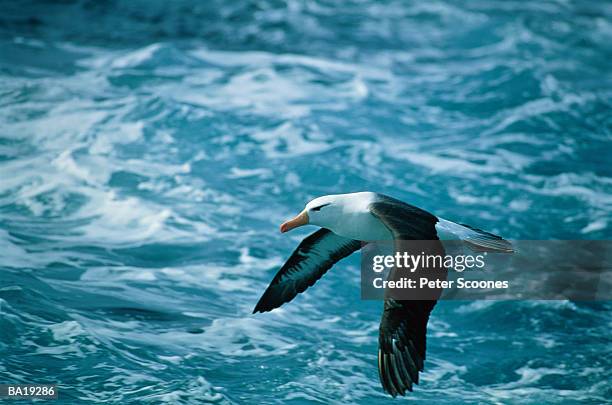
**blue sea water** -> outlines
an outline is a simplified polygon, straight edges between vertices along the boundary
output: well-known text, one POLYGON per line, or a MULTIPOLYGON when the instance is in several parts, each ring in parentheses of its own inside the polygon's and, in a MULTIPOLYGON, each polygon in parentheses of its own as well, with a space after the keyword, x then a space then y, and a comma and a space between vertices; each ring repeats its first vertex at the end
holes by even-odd
MULTIPOLYGON (((596 1, 322 1, 74 1, 24 1, 0 4, 0 382, 59 383, 60 403, 381 404, 392 402, 380 387, 376 367, 377 333, 381 302, 360 300, 358 253, 339 264, 306 293, 273 313, 250 315, 254 305, 280 265, 310 228, 281 236, 277 226, 317 195, 364 190, 381 191, 453 220, 469 223, 513 239, 610 239, 612 235, 612 3, 596 1)), ((405 400, 439 404, 607 403, 612 396, 612 304, 608 302, 530 301, 492 302, 439 302, 430 319, 426 368, 419 386, 405 400)))

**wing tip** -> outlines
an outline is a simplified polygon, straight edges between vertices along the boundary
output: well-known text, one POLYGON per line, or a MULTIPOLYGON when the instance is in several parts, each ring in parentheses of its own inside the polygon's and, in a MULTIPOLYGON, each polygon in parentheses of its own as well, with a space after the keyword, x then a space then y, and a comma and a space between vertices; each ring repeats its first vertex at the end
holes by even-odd
POLYGON ((264 305, 261 299, 260 299, 254 308, 252 312, 252 314, 267 312, 271 310, 265 306, 264 305))
POLYGON ((286 303, 290 301, 276 295, 270 294, 268 290, 262 296, 258 302, 253 310, 252 314, 270 312, 274 309, 279 308, 286 303))
POLYGON ((419 382, 419 371, 416 370, 416 378, 399 367, 405 367, 398 355, 403 355, 396 346, 395 350, 398 350, 394 353, 385 353, 379 347, 378 356, 378 368, 380 381, 384 392, 395 398, 399 395, 405 397, 408 392, 413 392, 414 388, 419 382))
POLYGON ((263 305, 261 302, 258 302, 258 303, 255 307, 252 312, 252 314, 269 312, 274 308, 268 305, 268 306, 263 305))

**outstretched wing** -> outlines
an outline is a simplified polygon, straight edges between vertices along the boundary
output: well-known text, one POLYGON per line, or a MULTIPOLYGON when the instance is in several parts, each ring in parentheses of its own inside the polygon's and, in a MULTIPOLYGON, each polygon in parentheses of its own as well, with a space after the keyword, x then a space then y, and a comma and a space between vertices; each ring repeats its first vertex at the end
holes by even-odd
POLYGON ((438 240, 436 228, 438 218, 432 214, 424 210, 390 197, 379 195, 379 200, 370 204, 369 208, 370 212, 380 220, 391 232, 395 240, 438 240))
POLYGON ((276 275, 258 302, 253 312, 266 312, 279 307, 283 304, 292 300, 295 296, 314 284, 328 270, 338 261, 351 254, 361 248, 361 242, 339 236, 327 229, 321 228, 304 239, 276 275))
POLYGON ((437 302, 432 300, 420 301, 398 301, 390 298, 385 301, 384 308, 380 324, 379 335, 378 365, 379 375, 383 389, 394 397, 398 394, 405 395, 405 391, 412 391, 413 384, 418 384, 420 371, 424 370, 424 361, 426 357, 426 328, 430 313, 437 302))
MULTIPOLYGON (((438 289, 416 291, 410 300, 400 296, 408 291, 404 291, 398 296, 385 290, 385 301, 379 331, 378 371, 383 389, 394 397, 399 394, 404 396, 406 391, 412 391, 413 384, 418 384, 419 372, 423 370, 426 353, 426 330, 429 317, 442 291, 438 289)), ((393 235, 395 251, 400 253, 419 254, 424 251, 428 254, 444 255, 444 249, 437 236, 435 226, 438 219, 427 211, 388 197, 383 197, 379 200, 369 206, 371 213, 383 222, 393 235)), ((446 279, 446 268, 435 269, 427 268, 427 276, 446 279)), ((398 279, 403 276, 395 267, 388 276, 390 280, 398 279)), ((412 275, 424 275, 417 270, 412 275)))

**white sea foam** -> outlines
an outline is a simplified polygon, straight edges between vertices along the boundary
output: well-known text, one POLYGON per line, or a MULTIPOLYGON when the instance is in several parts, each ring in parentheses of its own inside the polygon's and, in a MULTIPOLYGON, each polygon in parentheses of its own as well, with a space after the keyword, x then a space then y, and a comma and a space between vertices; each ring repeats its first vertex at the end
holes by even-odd
POLYGON ((74 355, 78 357, 85 357, 98 351, 97 342, 89 336, 78 322, 74 321, 65 321, 60 323, 52 324, 48 328, 51 333, 55 343, 46 346, 35 344, 37 353, 57 356, 61 357, 69 355, 74 355))
MULTIPOLYGON (((337 25, 338 7, 328 2, 290 2, 284 6, 225 4, 192 8, 169 2, 121 5, 114 15, 74 2, 57 12, 33 21, 40 38, 32 39, 19 32, 5 43, 7 63, 1 79, 0 140, 0 241, 7 284, 0 288, 3 336, 0 346, 7 355, 0 374, 25 383, 52 357, 56 368, 47 370, 77 402, 254 403, 282 402, 367 403, 387 400, 377 379, 376 356, 380 305, 358 302, 358 272, 341 264, 300 297, 269 314, 249 314, 276 269, 308 232, 279 236, 275 222, 299 209, 309 197, 345 188, 374 189, 432 209, 497 227, 505 232, 555 238, 558 234, 601 238, 609 228, 610 183, 605 166, 607 112, 602 81, 592 84, 602 70, 600 45, 611 31, 596 7, 585 14, 566 4, 532 2, 463 7, 442 2, 413 4, 362 2, 337 25), (579 27, 585 51, 573 59, 567 35, 579 27), (529 15, 529 21, 505 23, 495 16, 514 12, 529 15), (29 352, 27 365, 10 353, 29 352), (110 26, 113 47, 106 45, 110 26), (75 22, 55 30, 63 20, 75 22), (159 33, 150 41, 145 31, 159 33), (231 380, 224 388, 212 385, 231 380)), ((486 403, 603 402, 608 387, 602 350, 610 323, 605 302, 592 305, 567 302, 439 303, 430 320, 426 369, 409 400, 486 403), (507 348, 506 357, 481 374, 491 344, 507 348), (499 323, 500 310, 521 314, 516 324, 499 323), (588 327, 590 333, 568 335, 559 325, 588 327), (502 339, 511 328, 513 342, 502 339)), ((19 20, 27 21, 28 7, 20 7, 19 20)), ((11 23, 8 31, 23 29, 11 23)))

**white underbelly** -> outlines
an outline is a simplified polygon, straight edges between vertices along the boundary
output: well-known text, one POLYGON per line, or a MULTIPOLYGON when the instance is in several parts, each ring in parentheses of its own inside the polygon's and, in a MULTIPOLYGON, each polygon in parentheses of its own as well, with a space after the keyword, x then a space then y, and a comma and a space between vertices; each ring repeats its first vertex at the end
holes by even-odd
POLYGON ((349 215, 348 218, 345 217, 341 224, 338 224, 331 229, 335 233, 344 237, 357 240, 366 241, 393 240, 392 235, 386 226, 377 218, 369 212, 354 214, 355 215, 349 215))

